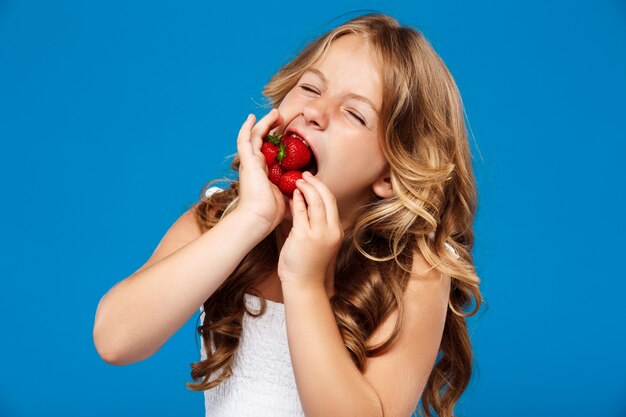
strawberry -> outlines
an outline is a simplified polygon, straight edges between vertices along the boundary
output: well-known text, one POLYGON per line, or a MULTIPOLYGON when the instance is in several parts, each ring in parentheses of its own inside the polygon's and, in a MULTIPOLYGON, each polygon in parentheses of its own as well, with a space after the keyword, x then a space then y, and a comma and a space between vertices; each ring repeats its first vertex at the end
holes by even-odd
POLYGON ((261 151, 265 157, 267 165, 270 166, 275 162, 276 155, 278 154, 278 148, 275 144, 271 143, 273 142, 265 141, 262 146, 261 151))
POLYGON ((308 147, 304 143, 303 141, 295 137, 289 136, 282 138, 282 142, 278 148, 279 152, 276 158, 284 170, 297 170, 307 165, 311 158, 311 153, 308 147))
POLYGON ((266 136, 261 150, 266 160, 268 168, 268 176, 271 182, 277 185, 281 192, 289 197, 293 197, 293 192, 296 187, 295 182, 302 177, 302 173, 298 170, 304 168, 310 162, 312 155, 310 150, 301 139, 291 136, 284 136, 280 134, 266 136))
POLYGON ((269 169, 268 174, 269 178, 271 182, 278 186, 280 178, 282 177, 283 173, 283 171, 279 164, 275 162, 273 162, 269 169))
POLYGON ((280 179, 278 186, 282 193, 289 197, 293 197, 293 192, 297 187, 295 183, 298 179, 302 178, 302 173, 299 171, 289 171, 284 173, 280 179))

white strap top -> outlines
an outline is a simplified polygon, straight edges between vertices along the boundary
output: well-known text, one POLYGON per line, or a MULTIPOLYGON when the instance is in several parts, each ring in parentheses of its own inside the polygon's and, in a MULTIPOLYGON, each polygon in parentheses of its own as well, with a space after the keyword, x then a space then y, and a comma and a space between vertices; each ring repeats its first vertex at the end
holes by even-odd
MULTIPOLYGON (((269 417, 304 417, 295 381, 288 345, 284 309, 284 304, 266 300, 266 312, 257 318, 245 312, 242 323, 242 336, 233 361, 232 376, 214 388, 204 391, 206 417, 237 417, 246 416, 269 417)), ((260 311, 262 301, 256 295, 244 294, 245 303, 252 312, 256 313, 260 311)), ((206 352, 202 344, 201 351, 201 359, 206 359, 206 352)), ((216 379, 218 375, 212 375, 210 380, 216 379)), ((203 308, 201 308, 201 320, 203 320, 203 308)))

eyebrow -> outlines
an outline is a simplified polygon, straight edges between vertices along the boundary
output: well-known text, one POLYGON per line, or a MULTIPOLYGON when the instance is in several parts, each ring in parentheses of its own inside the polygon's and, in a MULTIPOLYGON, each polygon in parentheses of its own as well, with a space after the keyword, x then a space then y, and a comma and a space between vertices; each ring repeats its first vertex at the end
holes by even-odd
MULTIPOLYGON (((353 93, 350 93, 346 95, 349 98, 355 99, 363 102, 371 107, 378 116, 379 111, 371 100, 364 96, 353 93)), ((303 73, 311 72, 315 74, 320 78, 321 78, 323 82, 327 84, 327 79, 321 71, 314 68, 309 68, 303 73)))

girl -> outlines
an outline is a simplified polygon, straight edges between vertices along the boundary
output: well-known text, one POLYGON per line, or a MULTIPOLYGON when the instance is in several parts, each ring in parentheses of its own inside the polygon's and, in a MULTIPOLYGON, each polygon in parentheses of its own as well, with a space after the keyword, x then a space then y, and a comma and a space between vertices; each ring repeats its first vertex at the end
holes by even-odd
POLYGON ((103 360, 121 366, 150 356, 200 308, 201 361, 192 364, 190 389, 205 391, 206 416, 410 416, 421 400, 424 415, 450 416, 472 373, 472 353, 465 318, 480 309, 481 296, 471 254, 477 197, 459 91, 448 69, 419 31, 403 26, 387 15, 373 14, 358 17, 319 37, 276 73, 263 90, 274 108, 257 123, 252 114, 240 128, 232 167, 239 175, 226 190, 206 186, 201 198, 171 226, 149 260, 140 269, 111 289, 99 303, 94 326, 94 342, 103 360), (268 133, 296 134, 310 146, 318 168, 298 182, 293 198, 286 198, 269 179, 265 159, 259 149, 268 133))

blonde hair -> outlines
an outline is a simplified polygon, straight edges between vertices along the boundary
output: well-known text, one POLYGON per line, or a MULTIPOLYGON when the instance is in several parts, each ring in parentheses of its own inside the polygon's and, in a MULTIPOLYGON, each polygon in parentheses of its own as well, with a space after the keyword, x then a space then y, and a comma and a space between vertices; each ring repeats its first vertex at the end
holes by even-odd
MULTIPOLYGON (((471 377, 473 356, 465 318, 479 311, 482 299, 471 253, 474 237, 472 226, 477 206, 477 194, 460 94, 450 72, 424 36, 416 29, 401 26, 394 18, 381 14, 367 14, 350 20, 314 40, 270 79, 263 92, 273 107, 277 107, 307 69, 325 54, 332 41, 349 33, 366 37, 383 62, 383 98, 380 113, 380 144, 389 166, 390 179, 395 196, 383 199, 375 196, 357 212, 355 226, 345 234, 344 242, 338 253, 335 275, 335 293, 330 301, 341 335, 355 365, 363 372, 367 358, 385 353, 397 340, 403 320, 402 296, 408 282, 414 254, 419 252, 432 267, 452 278, 448 309, 439 354, 421 397, 423 415, 431 417, 433 411, 442 417, 452 417, 455 404, 467 386, 471 377), (364 344, 385 318, 397 308, 398 318, 392 335, 376 347, 364 344), (446 242, 458 254, 458 258, 445 249, 446 242), (476 304, 471 312, 472 298, 476 304)), ((231 376, 233 360, 242 332, 243 313, 254 315, 244 304, 244 293, 260 294, 252 288, 263 277, 270 273, 278 262, 278 227, 248 254, 226 280, 204 304, 204 321, 198 329, 207 352, 207 358, 192 364, 191 377, 198 382, 186 384, 190 390, 212 389, 231 376), (222 372, 215 380, 209 378, 221 368, 222 372)), ((229 180, 230 188, 206 197, 204 191, 217 180, 212 180, 203 188, 200 201, 192 207, 201 230, 207 231, 238 205, 238 180, 229 180)), ((230 166, 238 172, 240 160, 237 154, 230 166)), ((261 315, 267 304, 262 298, 261 315)))

